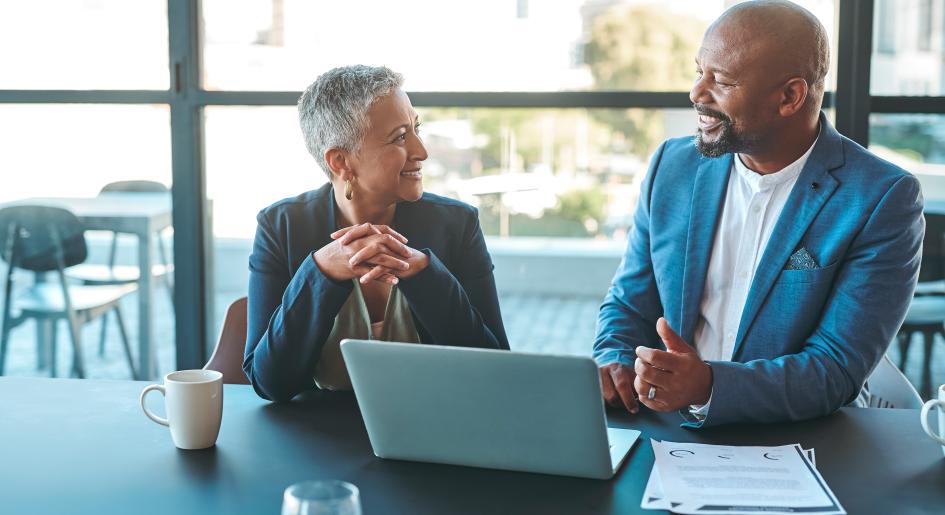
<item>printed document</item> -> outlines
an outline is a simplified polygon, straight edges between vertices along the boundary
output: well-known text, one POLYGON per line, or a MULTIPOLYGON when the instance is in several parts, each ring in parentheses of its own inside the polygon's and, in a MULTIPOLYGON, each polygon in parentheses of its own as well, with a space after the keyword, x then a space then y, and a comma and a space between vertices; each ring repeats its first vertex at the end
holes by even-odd
POLYGON ((651 441, 656 459, 641 502, 641 508, 669 510, 685 514, 718 514, 749 513, 784 514, 791 513, 846 514, 815 467, 813 450, 804 450, 798 444, 773 447, 725 446, 651 441))

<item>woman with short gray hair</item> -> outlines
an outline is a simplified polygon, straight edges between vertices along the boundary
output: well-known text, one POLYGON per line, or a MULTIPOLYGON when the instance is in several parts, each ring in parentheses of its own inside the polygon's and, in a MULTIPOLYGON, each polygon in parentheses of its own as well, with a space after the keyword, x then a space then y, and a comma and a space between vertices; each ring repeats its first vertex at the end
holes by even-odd
POLYGON ((306 147, 329 178, 325 186, 273 204, 257 215, 258 227, 250 260, 247 343, 243 368, 260 397, 283 402, 312 387, 335 390, 352 388, 338 345, 343 338, 350 338, 502 349, 509 348, 499 308, 491 262, 474 207, 422 191, 422 164, 428 155, 419 134, 420 120, 402 86, 403 78, 386 67, 350 66, 328 70, 304 91, 298 102, 299 119, 306 147))

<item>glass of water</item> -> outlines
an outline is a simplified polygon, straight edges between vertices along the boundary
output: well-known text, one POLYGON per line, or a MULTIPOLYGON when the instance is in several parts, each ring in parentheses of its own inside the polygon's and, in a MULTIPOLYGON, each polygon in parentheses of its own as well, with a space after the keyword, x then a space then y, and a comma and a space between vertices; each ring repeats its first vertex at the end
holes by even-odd
POLYGON ((307 481, 294 484, 288 487, 284 493, 282 509, 282 515, 362 515, 358 488, 350 483, 337 480, 323 480, 321 481, 307 481))

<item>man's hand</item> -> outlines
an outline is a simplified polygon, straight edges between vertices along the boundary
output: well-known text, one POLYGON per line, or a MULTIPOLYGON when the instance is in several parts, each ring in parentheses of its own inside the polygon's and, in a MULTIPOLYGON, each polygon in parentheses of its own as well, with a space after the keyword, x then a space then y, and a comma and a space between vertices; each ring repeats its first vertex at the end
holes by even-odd
POLYGON ((635 374, 633 368, 627 366, 619 363, 613 363, 599 367, 599 372, 603 396, 606 403, 611 406, 616 407, 624 407, 631 413, 637 413, 639 408, 633 386, 635 374))
POLYGON ((648 407, 656 411, 673 411, 708 402, 712 389, 712 374, 710 366, 702 361, 696 351, 671 329, 665 319, 661 317, 656 324, 657 332, 666 346, 667 351, 653 349, 641 346, 636 348, 637 358, 634 369, 636 373, 634 387, 640 401, 648 407))

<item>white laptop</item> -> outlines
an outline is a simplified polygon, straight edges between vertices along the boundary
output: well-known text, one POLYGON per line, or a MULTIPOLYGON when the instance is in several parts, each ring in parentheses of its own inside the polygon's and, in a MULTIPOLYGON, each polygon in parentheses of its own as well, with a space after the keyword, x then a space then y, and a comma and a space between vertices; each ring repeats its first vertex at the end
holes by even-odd
POLYGON ((532 354, 505 351, 344 339, 341 348, 374 452, 378 457, 603 479, 612 478, 641 434, 635 430, 607 428, 597 367, 591 358, 532 354))

